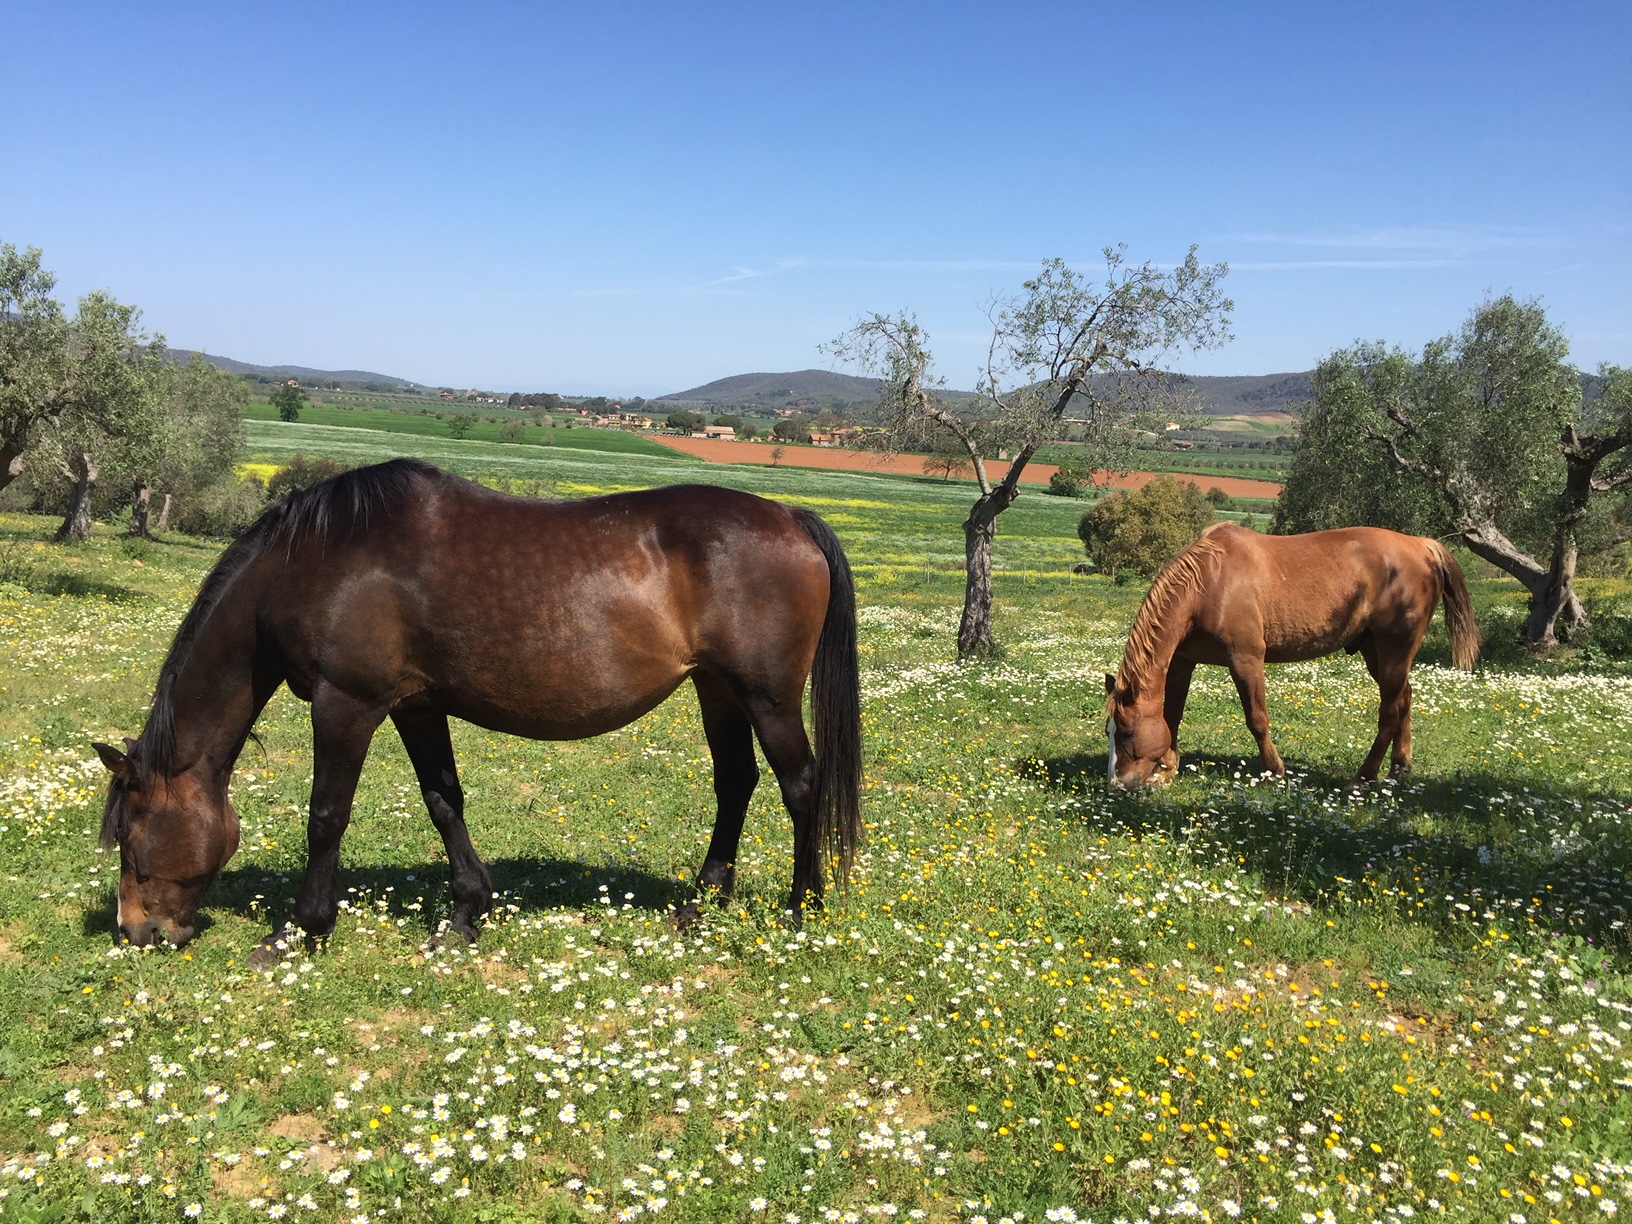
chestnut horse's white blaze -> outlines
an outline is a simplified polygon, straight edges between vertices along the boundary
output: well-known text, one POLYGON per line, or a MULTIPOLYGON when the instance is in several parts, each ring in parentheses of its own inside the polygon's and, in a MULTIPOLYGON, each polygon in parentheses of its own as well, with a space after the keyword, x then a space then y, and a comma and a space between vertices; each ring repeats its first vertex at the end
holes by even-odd
POLYGON ((1170 782, 1179 769, 1178 732, 1195 666, 1205 664, 1229 667, 1266 771, 1284 774, 1284 765, 1271 740, 1263 665, 1312 659, 1344 650, 1361 654, 1381 693, 1378 734, 1357 776, 1372 781, 1391 745, 1395 772, 1411 769, 1410 669, 1438 605, 1443 604, 1455 666, 1470 670, 1478 655, 1479 633, 1460 566, 1438 541, 1367 527, 1280 537, 1263 535, 1223 522, 1208 529, 1156 576, 1136 617, 1118 675, 1106 677, 1109 746, 1107 770, 1111 783, 1132 787, 1170 782))
POLYGON ((1108 717, 1106 725, 1106 733, 1108 745, 1107 774, 1107 780, 1113 784, 1116 780, 1117 754, 1116 747, 1116 726, 1114 717, 1108 717))

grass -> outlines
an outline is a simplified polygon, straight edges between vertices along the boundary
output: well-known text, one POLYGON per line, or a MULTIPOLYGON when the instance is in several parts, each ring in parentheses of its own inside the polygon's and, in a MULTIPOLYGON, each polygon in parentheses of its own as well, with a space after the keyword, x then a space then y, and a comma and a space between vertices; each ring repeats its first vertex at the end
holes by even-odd
MULTIPOLYGON (((1448 671, 1438 628, 1417 675, 1416 776, 1354 797, 1341 788, 1370 741, 1376 691, 1352 658, 1272 669, 1270 701, 1289 780, 1261 781, 1228 677, 1203 668, 1187 720, 1183 778, 1154 798, 1104 791, 1100 672, 1115 666, 1140 590, 1069 575, 1078 505, 1028 493, 1003 520, 997 587, 1002 660, 974 668, 952 662, 964 489, 881 476, 717 467, 707 477, 815 506, 835 524, 859 572, 868 751, 868 841, 852 887, 794 933, 780 921, 792 856, 786 819, 767 775, 748 818, 739 901, 682 938, 667 920, 705 849, 714 799, 699 717, 685 692, 622 732, 577 744, 537 744, 455 727, 474 838, 492 866, 500 902, 476 949, 425 947, 448 903, 446 864, 396 740, 377 738, 344 851, 345 910, 332 945, 255 975, 245 956, 291 901, 302 866, 310 749, 304 706, 284 692, 272 701, 233 780, 244 844, 206 906, 207 928, 185 955, 113 949, 108 939, 117 859, 94 848, 104 778, 87 741, 139 731, 158 661, 216 547, 181 537, 135 546, 104 534, 75 549, 45 547, 46 519, 0 517, 0 991, 0 1219, 177 1220, 194 1203, 205 1220, 402 1218, 416 1220, 1041 1220, 1401 1218, 1446 1212, 1477 1220, 1600 1219, 1631 1196, 1627 906, 1632 680, 1618 663, 1536 664, 1504 649, 1519 599, 1509 583, 1473 583, 1500 662, 1471 677, 1448 671)), ((469 474, 566 495, 698 477, 696 464, 254 423, 256 450, 361 459, 408 446, 469 474)))
MULTIPOLYGON (((448 423, 437 415, 365 408, 348 408, 308 405, 301 409, 299 426, 329 426, 453 440, 448 423)), ((637 434, 613 430, 560 426, 547 427, 525 423, 525 442, 508 445, 553 446, 612 453, 668 456, 675 452, 637 434)), ((471 440, 499 443, 502 424, 477 419, 470 424, 467 437, 471 440)), ((250 421, 281 424, 276 409, 264 402, 247 405, 244 416, 250 421)), ((517 421, 528 421, 527 414, 493 410, 490 405, 490 414, 517 421)), ((463 416, 473 415, 471 410, 454 407, 445 411, 463 416)))

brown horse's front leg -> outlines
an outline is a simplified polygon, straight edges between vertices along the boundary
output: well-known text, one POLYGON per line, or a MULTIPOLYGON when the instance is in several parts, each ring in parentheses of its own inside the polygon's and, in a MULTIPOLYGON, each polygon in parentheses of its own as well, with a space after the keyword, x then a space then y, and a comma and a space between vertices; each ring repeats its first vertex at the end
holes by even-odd
POLYGON ((1284 777, 1284 762, 1271 741, 1263 658, 1257 658, 1231 660, 1230 670, 1243 706, 1247 725, 1257 742, 1264 771, 1284 777))
MULTIPOLYGON (((293 913, 292 925, 306 934, 309 945, 332 934, 338 914, 339 854, 341 841, 349 823, 356 786, 375 730, 385 715, 332 688, 324 687, 314 693, 312 709, 314 768, 308 823, 308 862, 293 913)), ((250 958, 251 967, 264 968, 281 958, 284 932, 270 934, 250 958)))

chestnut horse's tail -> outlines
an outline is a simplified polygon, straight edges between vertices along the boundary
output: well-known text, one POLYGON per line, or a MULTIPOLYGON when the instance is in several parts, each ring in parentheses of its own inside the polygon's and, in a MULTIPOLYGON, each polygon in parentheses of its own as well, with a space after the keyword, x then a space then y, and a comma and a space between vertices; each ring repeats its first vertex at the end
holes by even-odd
POLYGON ((1439 579, 1447 627, 1450 637, 1453 664, 1459 669, 1471 671, 1479 655, 1481 637, 1462 569, 1446 548, 1436 540, 1429 542, 1430 561, 1439 579))
POLYGON ((820 517, 807 511, 792 509, 799 524, 824 555, 830 572, 830 595, 810 677, 811 703, 815 743, 818 835, 825 848, 833 875, 840 884, 847 883, 849 870, 861 834, 862 740, 856 606, 854 585, 847 559, 837 537, 820 517))

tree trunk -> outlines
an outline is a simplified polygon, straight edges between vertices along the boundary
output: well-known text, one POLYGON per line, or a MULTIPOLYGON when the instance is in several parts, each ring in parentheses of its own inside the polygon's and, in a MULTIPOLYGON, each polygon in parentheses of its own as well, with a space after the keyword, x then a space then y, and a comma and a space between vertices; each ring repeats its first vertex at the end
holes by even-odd
POLYGON ((156 530, 162 533, 169 530, 169 521, 172 505, 172 497, 171 493, 165 493, 157 524, 156 530))
POLYGON ((151 489, 145 482, 137 481, 134 486, 132 500, 132 513, 129 528, 129 535, 150 539, 149 520, 151 489))
POLYGON ((21 475, 23 470, 23 448, 19 443, 11 439, 0 442, 0 491, 21 475))
POLYGON ((995 537, 997 517, 1003 507, 994 493, 984 496, 975 503, 964 525, 966 540, 966 596, 958 636, 959 659, 981 657, 991 654, 995 646, 991 625, 993 595, 992 584, 992 548, 995 537))
POLYGON ((1517 579, 1531 594, 1525 632, 1526 645, 1533 651, 1544 652, 1556 647, 1560 639, 1569 640, 1587 625, 1588 616, 1573 587, 1577 556, 1573 529, 1561 529, 1556 542, 1551 566, 1546 567, 1519 549, 1494 524, 1485 523, 1462 530, 1462 539, 1472 552, 1517 579))
POLYGON ((62 543, 72 540, 82 541, 90 538, 93 519, 92 512, 95 489, 99 473, 88 453, 82 451, 77 455, 78 472, 65 461, 60 462, 60 467, 69 478, 74 480, 75 485, 69 510, 55 537, 55 542, 62 543))

